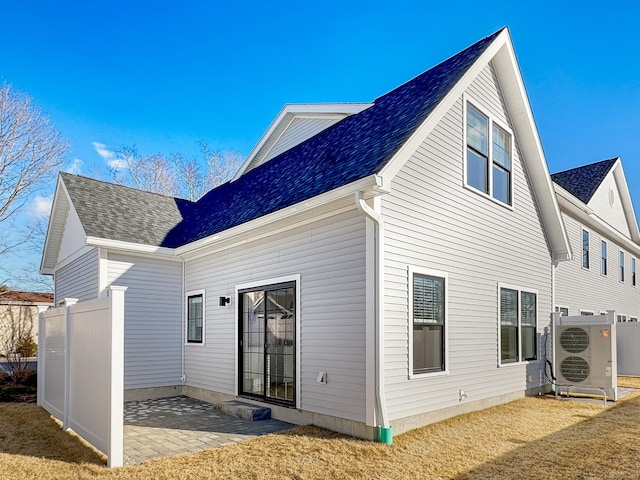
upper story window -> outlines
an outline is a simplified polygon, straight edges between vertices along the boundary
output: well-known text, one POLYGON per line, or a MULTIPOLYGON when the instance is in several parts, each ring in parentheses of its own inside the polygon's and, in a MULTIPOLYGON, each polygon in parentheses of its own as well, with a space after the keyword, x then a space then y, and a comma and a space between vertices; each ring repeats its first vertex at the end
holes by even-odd
POLYGON ((582 230, 582 267, 588 269, 589 269, 590 260, 589 255, 589 232, 585 230, 582 230))
POLYGON ((606 276, 607 274, 607 242, 603 240, 601 242, 601 275, 606 276))
POLYGON ((625 256, 623 251, 619 251, 619 281, 624 283, 625 279, 625 256))
POLYGON ((632 256, 631 263, 631 278, 632 286, 636 287, 636 259, 633 257, 632 256))
POLYGON ((501 127, 486 115, 471 104, 467 102, 466 121, 466 185, 492 197, 497 200, 508 205, 512 204, 512 135, 501 127))

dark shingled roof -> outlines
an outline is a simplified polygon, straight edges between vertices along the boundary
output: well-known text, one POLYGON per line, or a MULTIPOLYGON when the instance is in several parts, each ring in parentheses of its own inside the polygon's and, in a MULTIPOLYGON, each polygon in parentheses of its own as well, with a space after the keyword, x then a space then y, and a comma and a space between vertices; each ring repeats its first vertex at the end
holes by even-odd
POLYGON ((553 181, 584 203, 587 204, 615 163, 618 158, 612 158, 587 165, 556 173, 551 175, 553 181))
POLYGON ((194 203, 188 201, 100 181, 72 174, 61 172, 61 176, 87 236, 158 246, 164 245, 165 239, 170 231, 183 221, 185 214, 194 203))
POLYGON ((371 107, 344 119, 307 140, 239 177, 236 181, 226 183, 210 191, 194 204, 121 187, 65 174, 63 179, 71 182, 70 193, 88 235, 111 239, 169 247, 177 247, 218 233, 356 181, 379 172, 410 137, 501 32, 500 30, 377 99, 371 107))

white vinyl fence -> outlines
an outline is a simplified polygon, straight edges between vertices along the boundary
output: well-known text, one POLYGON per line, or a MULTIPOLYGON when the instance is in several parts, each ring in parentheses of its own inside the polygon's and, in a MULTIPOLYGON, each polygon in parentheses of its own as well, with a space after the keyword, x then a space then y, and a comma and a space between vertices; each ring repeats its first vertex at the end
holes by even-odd
POLYGON ((124 342, 124 294, 126 287, 111 286, 109 290, 109 297, 77 303, 77 299, 65 299, 65 306, 49 310, 40 314, 38 374, 38 404, 61 421, 65 430, 69 428, 107 455, 109 467, 121 466, 123 462, 124 342))
POLYGON ((621 375, 640 376, 640 323, 636 322, 621 322, 617 323, 618 330, 617 343, 618 373, 621 375))

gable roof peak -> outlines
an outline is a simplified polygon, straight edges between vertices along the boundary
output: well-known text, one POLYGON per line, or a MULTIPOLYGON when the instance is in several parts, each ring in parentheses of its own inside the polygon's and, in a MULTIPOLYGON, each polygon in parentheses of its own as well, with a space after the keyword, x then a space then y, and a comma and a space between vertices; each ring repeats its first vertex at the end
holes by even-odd
POLYGON ((585 204, 589 203, 591 199, 604 179, 619 160, 619 157, 612 158, 584 165, 552 174, 552 181, 577 198, 585 204))

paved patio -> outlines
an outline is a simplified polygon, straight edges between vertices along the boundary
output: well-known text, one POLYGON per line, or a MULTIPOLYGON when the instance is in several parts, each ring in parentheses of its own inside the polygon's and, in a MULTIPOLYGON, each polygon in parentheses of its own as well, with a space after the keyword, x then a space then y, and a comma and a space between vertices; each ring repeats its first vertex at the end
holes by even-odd
POLYGON ((131 465, 157 458, 190 453, 235 443, 262 435, 286 430, 295 426, 286 422, 271 419, 258 421, 249 421, 219 413, 215 405, 183 396, 152 400, 126 402, 124 406, 124 465, 131 465))

